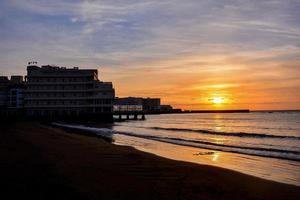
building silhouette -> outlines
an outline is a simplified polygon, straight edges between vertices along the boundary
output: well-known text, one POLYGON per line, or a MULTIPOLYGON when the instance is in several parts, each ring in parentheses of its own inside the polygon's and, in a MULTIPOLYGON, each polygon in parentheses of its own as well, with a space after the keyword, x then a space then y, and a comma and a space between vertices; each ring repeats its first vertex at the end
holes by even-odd
POLYGON ((26 86, 23 80, 23 76, 11 76, 10 80, 9 78, 5 76, 1 76, 0 79, 0 114, 3 115, 7 115, 7 114, 11 115, 15 115, 19 114, 24 113, 24 98, 26 86))
POLYGON ((97 69, 80 69, 76 67, 70 68, 46 65, 41 67, 37 66, 37 62, 30 62, 27 67, 27 75, 24 82, 23 76, 11 76, 11 78, 4 76, 0 76, 0 112, 1 116, 5 116, 20 115, 30 117, 59 117, 72 116, 103 115, 112 117, 113 103, 115 96, 115 91, 111 82, 103 82, 98 79, 98 73, 97 69))
POLYGON ((24 105, 26 115, 31 116, 75 116, 93 114, 111 113, 113 108, 113 101, 115 97, 115 91, 111 82, 103 82, 98 79, 98 71, 95 69, 80 69, 76 67, 70 68, 46 65, 40 67, 34 62, 27 66, 27 71, 26 82, 27 86, 24 105))
POLYGON ((148 113, 155 113, 170 112, 174 111, 171 105, 161 105, 161 99, 159 98, 154 98, 146 97, 148 98, 138 97, 125 97, 121 98, 116 98, 114 104, 114 111, 120 112, 131 111, 142 111, 148 113))

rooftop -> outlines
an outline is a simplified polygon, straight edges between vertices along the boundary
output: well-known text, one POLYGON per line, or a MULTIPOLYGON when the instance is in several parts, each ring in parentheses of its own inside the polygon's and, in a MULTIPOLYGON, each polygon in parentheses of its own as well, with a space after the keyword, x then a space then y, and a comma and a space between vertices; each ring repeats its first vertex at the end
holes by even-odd
POLYGON ((79 69, 79 67, 72 67, 70 68, 57 66, 55 65, 43 65, 40 67, 36 65, 28 65, 27 68, 27 70, 32 70, 49 71, 92 71, 97 72, 97 69, 79 69))

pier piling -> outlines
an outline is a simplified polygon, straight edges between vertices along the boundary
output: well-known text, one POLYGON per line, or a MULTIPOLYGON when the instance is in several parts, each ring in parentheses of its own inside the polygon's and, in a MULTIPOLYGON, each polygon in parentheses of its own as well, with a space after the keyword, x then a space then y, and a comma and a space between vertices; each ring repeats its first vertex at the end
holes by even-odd
POLYGON ((145 114, 144 112, 114 112, 113 115, 119 120, 144 120, 146 119, 145 114), (121 116, 125 115, 125 118, 121 116))

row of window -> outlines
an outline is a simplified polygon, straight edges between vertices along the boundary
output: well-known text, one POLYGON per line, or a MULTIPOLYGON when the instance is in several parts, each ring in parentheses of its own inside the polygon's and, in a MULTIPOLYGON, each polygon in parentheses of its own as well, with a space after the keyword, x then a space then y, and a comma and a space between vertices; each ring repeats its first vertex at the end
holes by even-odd
POLYGON ((81 82, 92 81, 94 79, 93 76, 89 76, 85 77, 56 77, 52 78, 48 77, 28 77, 28 82, 81 82))
POLYGON ((113 108, 114 111, 141 111, 143 110, 143 106, 141 105, 114 105, 113 108))
POLYGON ((113 94, 105 92, 99 92, 95 93, 89 92, 91 93, 87 93, 81 92, 83 93, 77 92, 75 93, 30 93, 25 96, 28 98, 53 98, 57 97, 60 98, 64 97, 68 98, 79 97, 101 97, 101 95, 113 95, 113 94))
POLYGON ((32 90, 80 90, 93 89, 93 86, 79 85, 56 85, 48 86, 50 85, 45 85, 41 86, 39 85, 37 86, 29 86, 29 89, 32 90))
POLYGON ((66 110, 32 110, 28 111, 29 116, 30 115, 41 116, 47 116, 64 115, 76 115, 92 113, 109 112, 111 112, 111 108, 109 107, 100 107, 102 108, 98 108, 94 109, 95 108, 89 109, 78 109, 74 110, 70 109, 66 110))
POLYGON ((39 98, 37 97, 45 98, 62 97, 88 97, 92 96, 92 93, 30 93, 29 95, 28 93, 26 97, 33 98, 39 98))
POLYGON ((30 106, 47 105, 91 105, 96 104, 100 105, 105 104, 112 104, 112 100, 110 99, 104 99, 102 100, 78 100, 60 101, 30 101, 26 102, 26 105, 30 106))

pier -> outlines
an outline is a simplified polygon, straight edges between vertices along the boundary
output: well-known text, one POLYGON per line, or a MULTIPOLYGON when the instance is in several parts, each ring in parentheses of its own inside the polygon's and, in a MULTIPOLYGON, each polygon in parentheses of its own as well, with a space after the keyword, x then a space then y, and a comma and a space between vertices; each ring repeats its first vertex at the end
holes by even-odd
POLYGON ((114 119, 121 120, 144 120, 146 119, 145 114, 145 112, 141 111, 117 111, 113 112, 113 115, 114 119))

